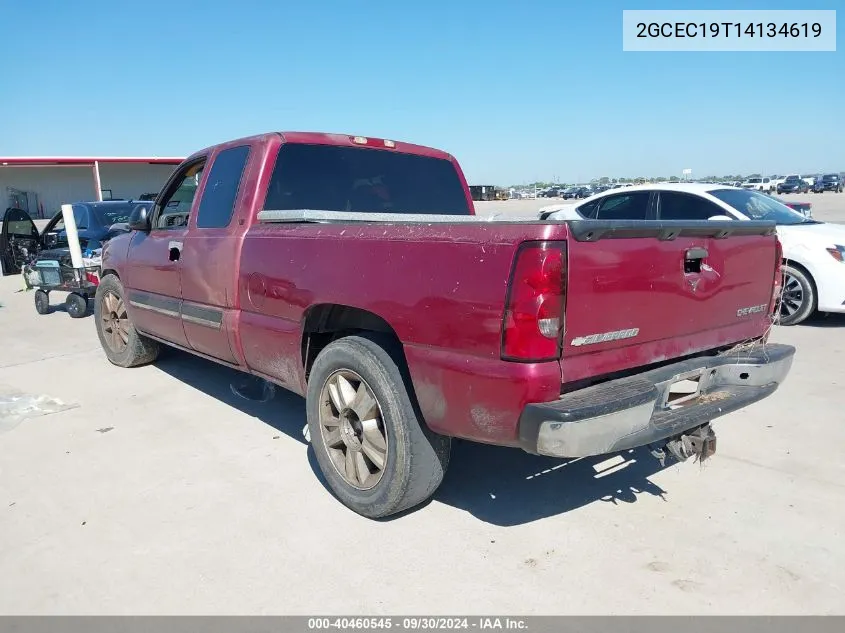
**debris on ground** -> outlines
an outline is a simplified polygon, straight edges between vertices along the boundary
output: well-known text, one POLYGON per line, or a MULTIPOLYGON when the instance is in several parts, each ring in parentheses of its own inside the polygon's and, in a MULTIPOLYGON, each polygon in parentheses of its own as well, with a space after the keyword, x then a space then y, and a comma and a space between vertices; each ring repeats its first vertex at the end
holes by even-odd
POLYGON ((77 407, 77 404, 69 404, 45 394, 26 394, 0 385, 0 433, 11 430, 26 419, 39 417, 77 407))

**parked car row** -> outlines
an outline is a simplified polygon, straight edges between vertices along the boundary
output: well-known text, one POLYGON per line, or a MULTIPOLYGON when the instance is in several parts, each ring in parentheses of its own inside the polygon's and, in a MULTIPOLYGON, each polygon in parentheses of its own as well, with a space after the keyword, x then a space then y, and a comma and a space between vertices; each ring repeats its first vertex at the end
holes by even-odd
POLYGON ((822 193, 827 191, 831 191, 839 193, 843 192, 843 180, 839 173, 830 173, 826 174, 806 175, 792 174, 782 178, 780 177, 772 180, 775 186, 776 193, 822 193))
POLYGON ((568 187, 554 186, 537 192, 537 197, 550 198, 576 199, 585 198, 609 190, 633 186, 632 183, 610 183, 606 184, 573 185, 568 187))
MULTIPOLYGON (((748 189, 696 183, 639 186, 624 192, 607 192, 579 204, 549 206, 540 210, 540 219, 645 221, 652 220, 687 221, 694 220, 767 220, 775 222, 783 251, 783 288, 777 318, 782 325, 790 325, 802 322, 815 312, 845 313, 845 226, 816 221, 800 210, 790 208, 774 197, 748 189)), ((709 260, 705 254, 703 261, 716 268, 718 260, 709 260)))

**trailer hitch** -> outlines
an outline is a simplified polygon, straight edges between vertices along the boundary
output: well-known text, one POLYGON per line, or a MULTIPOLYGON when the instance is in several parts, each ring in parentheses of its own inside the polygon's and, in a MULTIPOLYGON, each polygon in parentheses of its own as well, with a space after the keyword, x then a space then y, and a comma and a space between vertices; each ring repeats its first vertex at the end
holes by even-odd
POLYGON ((683 434, 670 439, 664 446, 656 447, 650 446, 650 451, 660 462, 664 467, 667 453, 680 463, 693 456, 695 461, 702 463, 716 452, 716 434, 708 423, 688 433, 683 434))

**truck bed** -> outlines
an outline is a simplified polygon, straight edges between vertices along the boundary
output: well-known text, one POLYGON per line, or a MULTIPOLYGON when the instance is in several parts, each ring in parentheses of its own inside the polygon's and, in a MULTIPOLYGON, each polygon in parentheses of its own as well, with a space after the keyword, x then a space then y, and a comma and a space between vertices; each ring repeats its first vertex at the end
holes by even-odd
POLYGON ((766 222, 658 222, 540 221, 534 218, 327 212, 318 210, 266 210, 246 235, 242 254, 240 335, 246 361, 252 369, 303 391, 306 378, 279 365, 279 357, 298 352, 300 326, 318 306, 331 302, 368 312, 383 320, 401 341, 425 419, 435 430, 477 440, 516 443, 518 410, 527 403, 555 400, 569 388, 633 368, 691 356, 763 336, 771 325, 766 309, 737 316, 747 306, 769 306, 774 282, 775 244, 774 224, 766 222), (567 296, 560 359, 554 362, 516 363, 502 360, 503 303, 517 244, 537 239, 565 243, 567 296), (688 250, 706 248, 712 271, 683 272, 688 250), (695 291, 689 285, 698 278, 695 291))

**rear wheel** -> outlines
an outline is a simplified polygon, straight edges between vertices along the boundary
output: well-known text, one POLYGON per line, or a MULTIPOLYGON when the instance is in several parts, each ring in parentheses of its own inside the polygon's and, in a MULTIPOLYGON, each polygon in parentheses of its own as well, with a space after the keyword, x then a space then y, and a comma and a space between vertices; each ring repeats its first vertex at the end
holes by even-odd
POLYGON ((331 490, 350 509, 368 518, 380 518, 403 511, 428 499, 440 484, 447 468, 451 443, 450 438, 431 432, 422 420, 412 396, 409 392, 401 354, 388 342, 363 336, 350 336, 335 341, 322 350, 315 361, 309 377, 306 406, 310 437, 319 466, 331 490))
POLYGON ((65 302, 66 310, 71 318, 81 318, 87 315, 88 309, 88 299, 86 296, 76 293, 69 293, 65 302))
POLYGON ((131 322, 126 309, 125 292, 121 282, 116 276, 110 274, 102 278, 96 292, 94 309, 98 336, 107 357, 113 364, 123 367, 133 367, 152 362, 157 358, 160 347, 157 342, 137 332, 131 322))
POLYGON ((779 304, 777 323, 781 325, 795 325, 805 320, 815 311, 817 303, 816 289, 809 275, 802 269, 788 265, 783 265, 783 288, 779 304))

